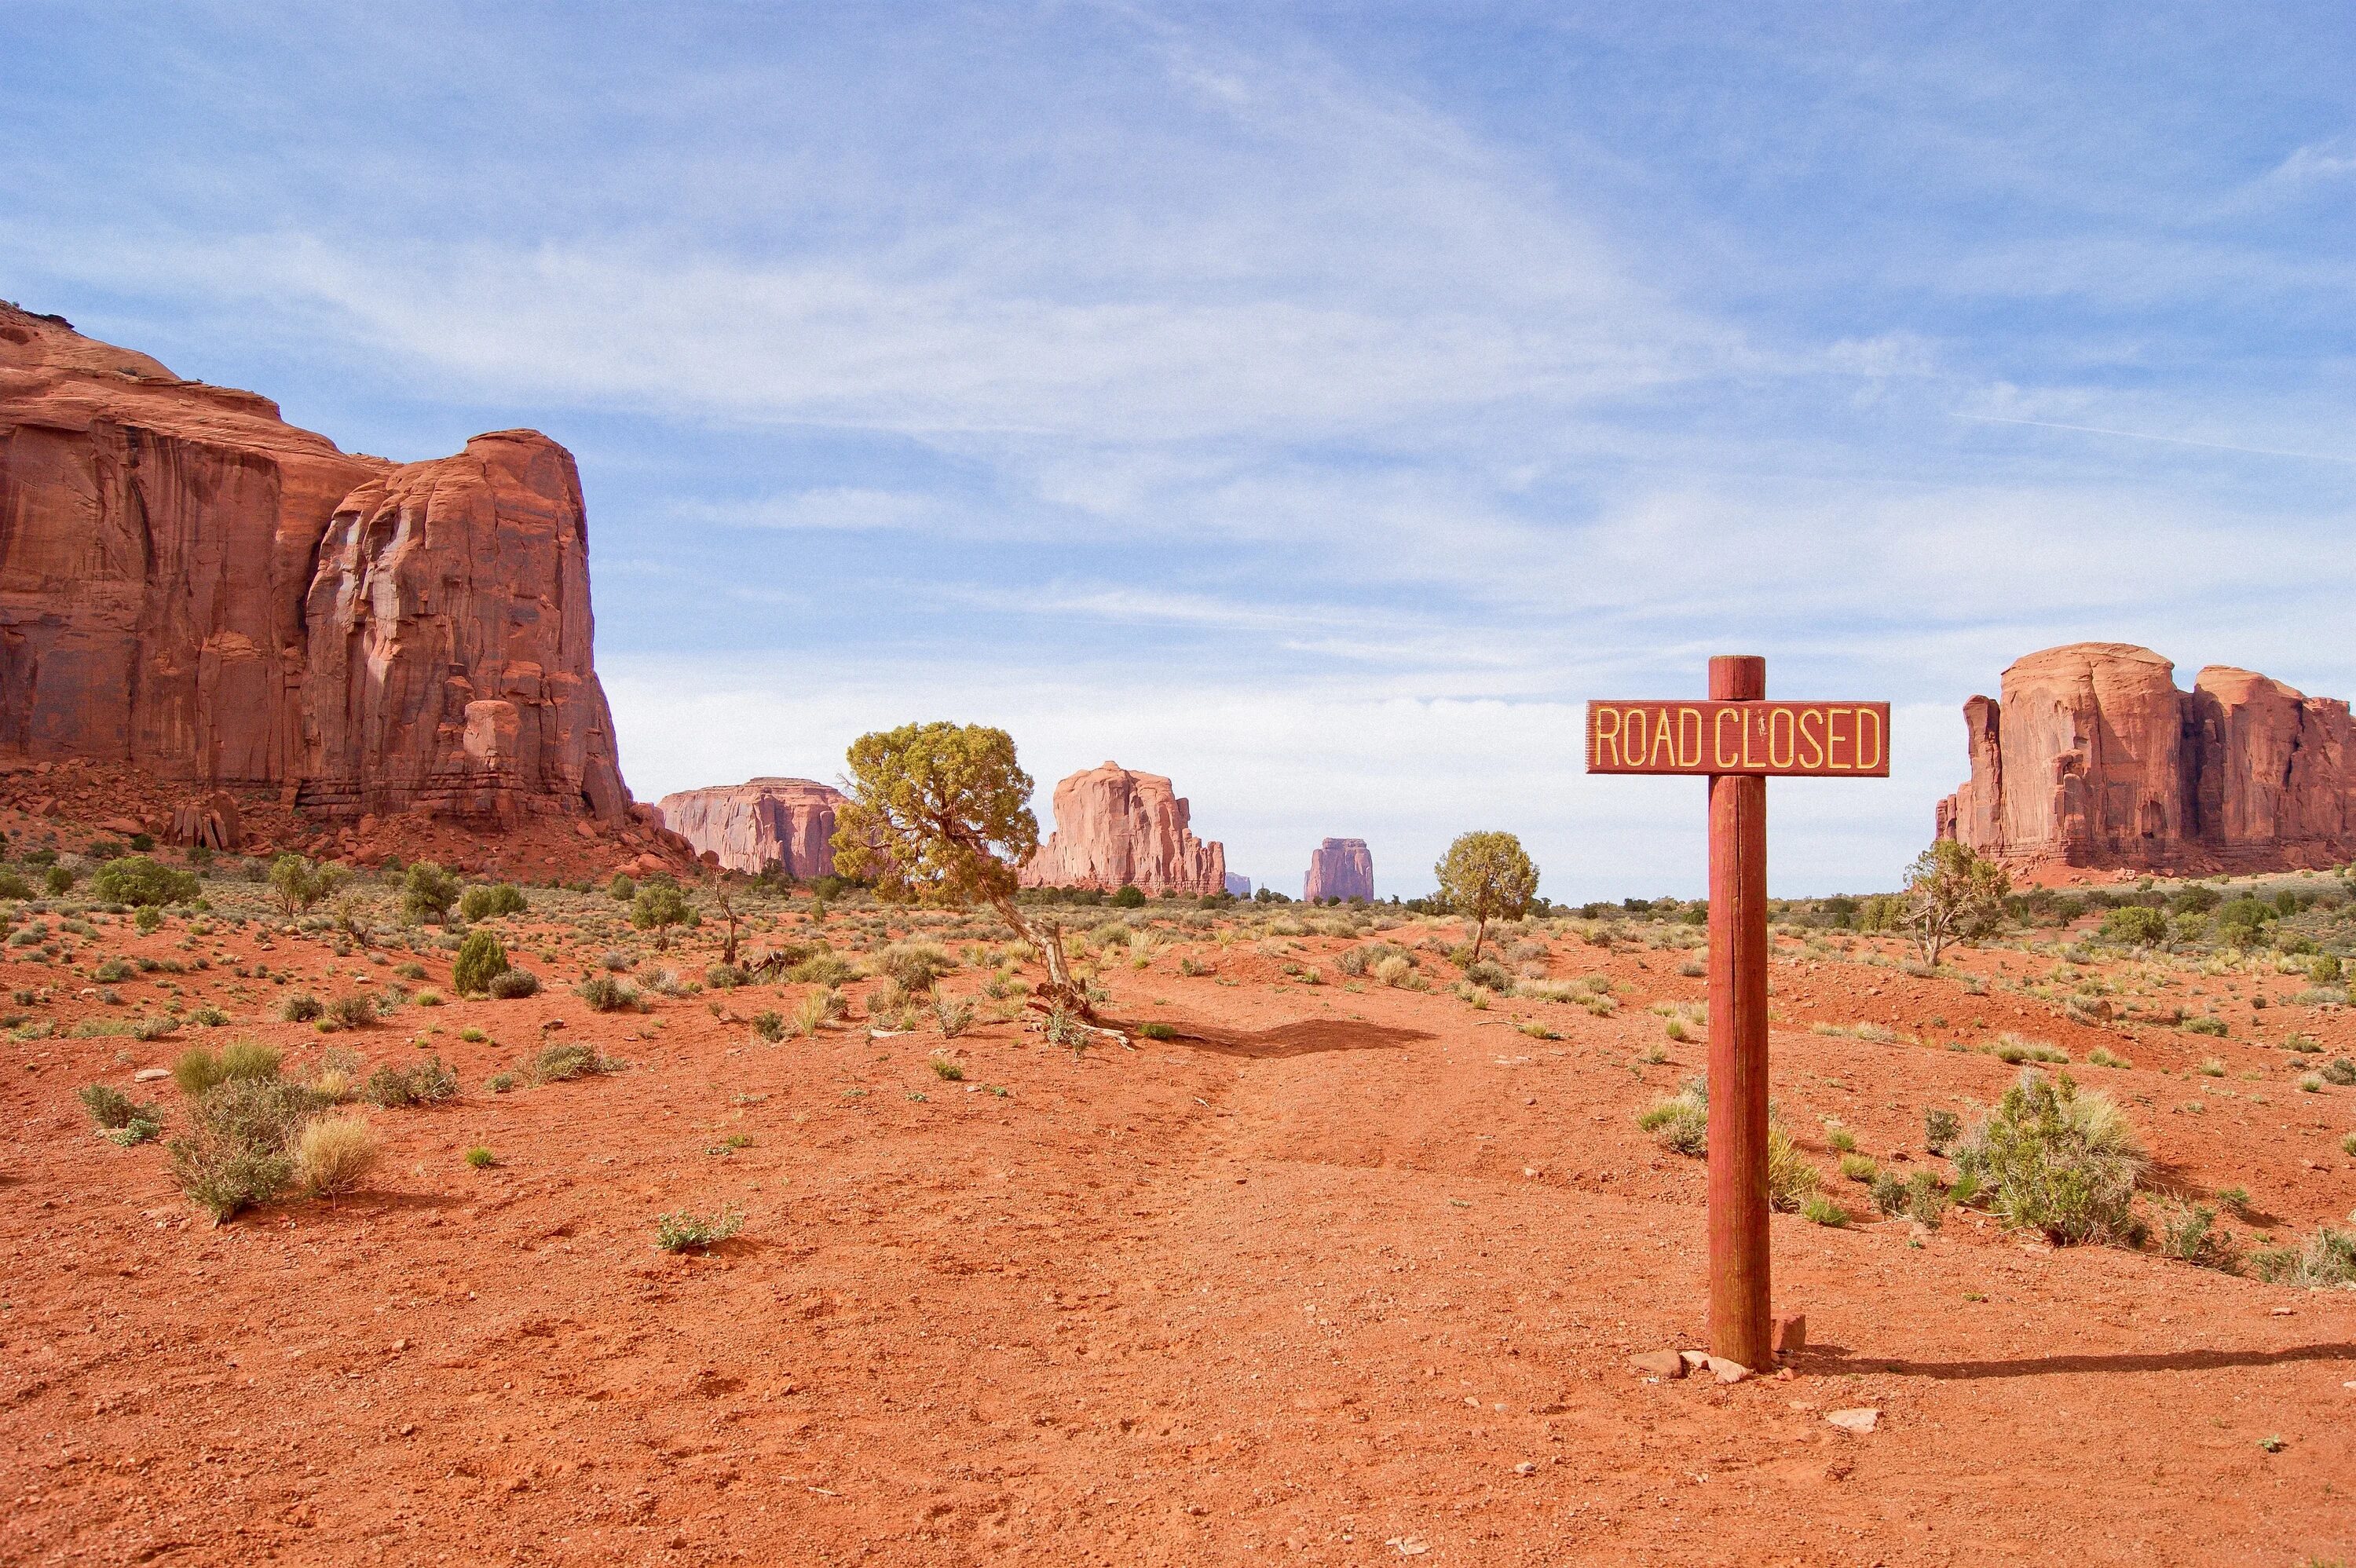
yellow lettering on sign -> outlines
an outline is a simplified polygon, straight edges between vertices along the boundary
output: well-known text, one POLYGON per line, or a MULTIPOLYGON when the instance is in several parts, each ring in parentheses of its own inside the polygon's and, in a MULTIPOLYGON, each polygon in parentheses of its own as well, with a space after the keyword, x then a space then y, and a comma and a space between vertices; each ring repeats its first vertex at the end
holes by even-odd
POLYGON ((1861 708, 1856 710, 1858 732, 1854 749, 1857 758, 1856 767, 1860 771, 1879 769, 1882 760, 1882 740, 1880 716, 1872 709, 1861 708), (1870 728, 1871 755, 1866 754, 1870 728))
POLYGON ((1597 708, 1592 741, 1593 755, 1590 765, 1602 765, 1605 750, 1609 746, 1612 767, 1623 765, 1619 744, 1621 725, 1619 710, 1609 707, 1597 708))
POLYGON ((1752 752, 1753 733, 1761 727, 1751 720, 1759 716, 1756 710, 1745 709, 1742 728, 1742 765, 1747 770, 1756 770, 1763 764, 1763 759, 1754 756, 1752 752))
POLYGON ((1722 708, 1717 710, 1713 731, 1714 765, 1721 772, 1730 772, 1739 765, 1739 757, 1730 754, 1724 731, 1730 720, 1740 726, 1741 720, 1740 710, 1730 708, 1722 708))
POLYGON ((1670 713, 1665 711, 1655 715, 1654 741, 1651 752, 1647 760, 1647 766, 1658 766, 1665 761, 1669 767, 1676 767, 1677 759, 1673 718, 1670 713))
POLYGON ((1852 711, 1843 707, 1829 707, 1826 709, 1828 735, 1826 766, 1830 770, 1854 771, 1854 736, 1843 737, 1840 729, 1840 717, 1852 711), (1845 739, 1850 741, 1853 760, 1848 763, 1840 762, 1833 752, 1845 739))
POLYGON ((1820 733, 1811 734, 1808 722, 1814 719, 1820 732, 1824 727, 1823 710, 1812 708, 1800 710, 1798 720, 1799 740, 1802 752, 1801 765, 1809 768, 1822 767, 1825 762, 1824 736, 1820 733))
POLYGON ((1698 766, 1701 761, 1702 722, 1700 709, 1684 707, 1678 710, 1677 720, 1678 748, 1677 765, 1689 768, 1698 766), (1690 738, 1690 752, 1686 746, 1690 738))
POLYGON ((1771 710, 1768 716, 1768 745, 1770 764, 1777 768, 1790 768, 1794 763, 1795 716, 1791 709, 1779 707, 1771 710), (1781 741, 1780 752, 1778 747, 1779 733, 1781 741))

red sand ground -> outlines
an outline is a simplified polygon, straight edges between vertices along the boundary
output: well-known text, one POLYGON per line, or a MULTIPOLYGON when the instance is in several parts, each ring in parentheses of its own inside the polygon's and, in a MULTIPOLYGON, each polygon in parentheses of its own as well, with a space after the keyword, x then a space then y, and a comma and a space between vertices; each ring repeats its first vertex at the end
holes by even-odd
MULTIPOLYGON (((1935 1232, 1774 1219, 1778 1308, 1807 1313, 1811 1347, 1781 1376, 1729 1386, 1632 1376, 1629 1353, 1701 1342, 1702 1165, 1658 1150, 1633 1115, 1700 1065, 1645 1004, 1702 996, 1674 954, 1547 938, 1556 976, 1605 972, 1626 987, 1614 1019, 1553 1003, 1339 987, 1328 936, 1272 955, 1190 939, 1107 974, 1119 1016, 1168 1020, 1182 1038, 1073 1054, 1010 1025, 871 1039, 866 1022, 767 1046, 742 1020, 805 989, 767 987, 659 1001, 649 1016, 594 1015, 563 988, 582 965, 531 962, 555 983, 539 998, 417 1008, 333 1040, 268 1019, 282 989, 228 974, 259 957, 330 996, 366 965, 286 933, 258 954, 252 929, 195 939, 211 971, 127 981, 111 1009, 63 969, 0 949, 0 988, 59 986, 60 1020, 149 1012, 166 978, 228 1008, 237 1026, 148 1044, 120 1037, 9 1042, 0 1100, 12 1137, 0 1164, 0 1561, 15 1563, 1426 1563, 2301 1564, 2356 1550, 2356 1294, 2276 1287, 2115 1248, 2051 1249, 1960 1215, 1935 1232), (91 1135, 72 1091, 166 1061, 189 1038, 265 1037, 302 1060, 334 1043, 401 1062, 427 1025, 466 1087, 444 1107, 373 1114, 389 1152, 365 1191, 335 1203, 286 1202, 214 1228, 172 1187, 159 1147, 116 1149, 91 1135), (618 1075, 487 1093, 486 1078, 527 1058, 551 1019, 631 1063, 618 1075), (701 1259, 653 1249, 658 1211, 741 1206, 744 1233, 701 1259), (1878 1409, 1869 1435, 1835 1430, 1828 1411, 1878 1409), (1290 984, 1282 962, 1323 965, 1325 985, 1290 984)), ((2136 1067, 2073 1069, 2126 1103, 2174 1185, 2246 1184, 2262 1225, 2297 1237, 2356 1207, 2356 1090, 2297 1091, 2284 1052, 2251 1043, 2251 1020, 2356 1054, 2344 1010, 2234 1010, 2233 1040, 2070 1023, 2043 997, 1923 978, 1779 940, 1774 1050, 1781 1111, 1860 1217, 1863 1189, 1832 1177, 1820 1118, 1837 1115, 1871 1155, 1921 1165, 1923 1108, 1993 1099, 2014 1070, 1939 1044, 2018 1028, 2084 1056, 2104 1044, 2136 1067), (1924 1045, 1810 1034, 1816 1022, 1891 1024, 1924 1045), (2258 1077, 2190 1075, 2207 1056, 2258 1077)), ((111 923, 80 953, 191 957, 177 918, 149 938, 111 923)), ((1979 974, 2042 975, 2051 958, 1995 949, 1959 957, 1979 974)))

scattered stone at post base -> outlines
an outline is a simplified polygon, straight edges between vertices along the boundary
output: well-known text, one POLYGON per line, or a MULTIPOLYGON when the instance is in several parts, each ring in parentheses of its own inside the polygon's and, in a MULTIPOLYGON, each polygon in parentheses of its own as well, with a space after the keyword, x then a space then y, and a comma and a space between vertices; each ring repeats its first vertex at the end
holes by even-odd
POLYGON ((1879 1410, 1872 1408, 1852 1408, 1833 1411, 1826 1415, 1826 1421, 1837 1427, 1858 1435, 1869 1434, 1874 1431, 1878 1423, 1879 1410))
POLYGON ((1686 1376, 1687 1365, 1680 1353, 1672 1349, 1641 1353, 1632 1357, 1629 1363, 1632 1372, 1640 1376, 1654 1376, 1667 1379, 1678 1379, 1686 1376))
POLYGON ((1731 1384, 1745 1381, 1752 1375, 1751 1369, 1729 1358, 1712 1356, 1708 1359, 1707 1365, 1721 1384, 1731 1384))
POLYGON ((1796 1313, 1776 1317, 1772 1326, 1772 1350, 1779 1357, 1794 1354, 1804 1349, 1806 1341, 1806 1319, 1804 1315, 1796 1313))
POLYGON ((1700 1371, 1706 1368, 1710 1358, 1708 1351, 1697 1349, 1687 1349, 1680 1352, 1683 1364, 1690 1371, 1700 1371))

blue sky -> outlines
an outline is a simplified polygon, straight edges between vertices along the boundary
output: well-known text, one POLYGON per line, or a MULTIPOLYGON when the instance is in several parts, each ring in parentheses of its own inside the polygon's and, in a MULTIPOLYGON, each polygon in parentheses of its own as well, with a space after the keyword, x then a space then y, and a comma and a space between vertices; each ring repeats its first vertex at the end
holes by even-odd
POLYGON ((1237 870, 1293 891, 1319 837, 1367 837, 1382 891, 1415 894, 1454 831, 1518 830, 1558 899, 1699 891, 1701 785, 1579 774, 1583 700, 1697 692, 1711 651, 1766 654, 1772 694, 1897 702, 1891 781, 1772 785, 1772 882, 1786 893, 1890 886, 1965 765, 1958 704, 2029 649, 2089 637, 2148 643, 2179 663, 2254 667, 2319 694, 2356 693, 2350 622, 2356 267, 2356 33, 2340 5, 1207 5, 110 6, 0 2, 0 293, 209 380, 260 389, 349 449, 425 458, 492 427, 538 426, 577 453, 590 507, 600 660, 637 795, 770 773, 832 778, 858 731, 928 716, 1005 724, 1043 786, 1106 758, 1172 775, 1237 870))

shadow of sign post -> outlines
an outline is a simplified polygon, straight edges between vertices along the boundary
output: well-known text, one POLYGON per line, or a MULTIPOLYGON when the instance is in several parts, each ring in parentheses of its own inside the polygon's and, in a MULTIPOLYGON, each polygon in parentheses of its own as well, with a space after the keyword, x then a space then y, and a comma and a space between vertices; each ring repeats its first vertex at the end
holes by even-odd
POLYGON ((1772 776, 1888 777, 1890 705, 1879 701, 1768 701, 1763 657, 1717 656, 1709 660, 1707 701, 1599 700, 1587 706, 1587 771, 1591 773, 1682 774, 1707 777, 1708 792, 1708 1200, 1710 1351, 1755 1370, 1772 1362, 1767 1161, 1769 1084, 1767 997, 1766 779, 1772 776))

